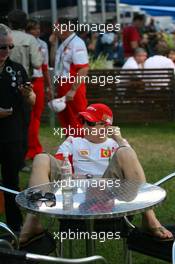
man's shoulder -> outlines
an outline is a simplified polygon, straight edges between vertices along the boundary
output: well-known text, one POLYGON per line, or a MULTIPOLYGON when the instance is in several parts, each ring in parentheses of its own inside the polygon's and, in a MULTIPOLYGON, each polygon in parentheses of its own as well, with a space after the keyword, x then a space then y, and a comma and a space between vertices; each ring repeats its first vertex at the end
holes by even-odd
POLYGON ((47 49, 48 46, 46 42, 43 40, 39 38, 37 39, 38 41, 40 46, 41 46, 46 49, 47 49))
POLYGON ((13 29, 12 34, 14 41, 14 43, 17 44, 23 42, 25 44, 29 44, 34 42, 37 43, 37 42, 34 36, 23 31, 14 30, 13 29))
POLYGON ((147 58, 144 64, 144 66, 145 68, 151 66, 154 61, 155 63, 158 59, 157 56, 152 56, 148 58, 147 58))
POLYGON ((125 63, 135 63, 136 61, 134 57, 132 56, 133 57, 129 57, 126 61, 125 63))
POLYGON ((7 62, 6 66, 12 66, 10 67, 17 69, 15 70, 20 70, 25 71, 25 70, 22 64, 19 63, 14 61, 9 58, 7 62))
POLYGON ((137 31, 137 30, 135 26, 131 24, 131 25, 126 26, 123 28, 123 32, 127 33, 128 32, 137 31))
POLYGON ((73 40, 72 39, 72 44, 75 48, 77 45, 82 47, 86 47, 85 42, 77 35, 76 34, 73 40))
POLYGON ((81 137, 76 137, 70 136, 64 141, 72 144, 79 144, 83 142, 88 141, 86 140, 85 139, 81 137))
POLYGON ((126 61, 124 65, 123 64, 122 69, 132 69, 130 70, 134 69, 138 69, 138 65, 134 57, 129 57, 126 61))
POLYGON ((25 37, 32 36, 30 35, 24 31, 18 30, 12 30, 12 36, 15 37, 25 37))
POLYGON ((173 65, 171 59, 168 58, 164 56, 160 55, 155 55, 151 57, 146 60, 144 66, 146 68, 160 68, 164 66, 165 66, 165 64, 171 68, 173 65))

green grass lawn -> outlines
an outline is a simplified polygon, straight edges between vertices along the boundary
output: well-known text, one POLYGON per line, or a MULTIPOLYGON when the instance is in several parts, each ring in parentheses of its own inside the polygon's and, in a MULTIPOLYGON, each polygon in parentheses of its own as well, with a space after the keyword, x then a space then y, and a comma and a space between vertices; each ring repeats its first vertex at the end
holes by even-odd
MULTIPOLYGON (((137 153, 140 161, 144 169, 148 182, 153 183, 174 171, 175 171, 175 123, 164 123, 160 124, 132 125, 120 125, 123 137, 125 137, 133 147, 137 153)), ((167 199, 163 204, 156 209, 156 213, 162 224, 167 223, 175 223, 175 200, 174 198, 175 180, 173 180, 163 185, 167 191, 167 199)), ((107 241, 103 243, 98 242, 96 253, 105 256, 110 264, 119 263, 123 263, 122 256, 122 241, 107 241)), ((53 135, 53 130, 47 126, 41 126, 41 141, 44 147, 47 152, 55 153, 57 147, 61 142, 59 137, 53 135)), ((133 263, 138 264, 144 264, 148 262, 151 264, 156 264, 167 263, 152 258, 137 254, 134 254, 133 263)), ((75 240, 74 248, 73 250, 76 256, 83 256, 83 249, 84 243, 75 240)), ((45 225, 49 225, 51 232, 58 232, 57 221, 53 225, 49 218, 41 218, 45 225)), ((25 173, 21 173, 20 178, 21 188, 26 188, 28 182, 29 174, 25 173)), ((134 222, 136 224, 140 223, 140 216, 136 216, 134 222)))

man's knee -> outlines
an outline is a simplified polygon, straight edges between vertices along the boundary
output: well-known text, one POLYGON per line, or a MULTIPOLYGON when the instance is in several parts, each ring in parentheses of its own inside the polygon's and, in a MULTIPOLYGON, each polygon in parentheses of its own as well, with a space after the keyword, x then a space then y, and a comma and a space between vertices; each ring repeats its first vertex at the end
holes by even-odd
POLYGON ((116 155, 117 153, 117 155, 119 162, 123 162, 127 160, 128 159, 133 159, 131 160, 136 159, 137 159, 137 156, 134 150, 130 147, 126 147, 128 146, 124 147, 118 149, 116 155))
POLYGON ((42 154, 37 154, 34 159, 33 164, 33 166, 31 167, 36 168, 41 166, 45 168, 50 168, 50 159, 48 154, 46 153, 40 153, 42 154))
POLYGON ((122 147, 124 148, 120 148, 117 152, 118 161, 121 168, 123 169, 124 167, 128 167, 132 166, 137 168, 140 163, 139 162, 135 151, 130 147, 122 147))
POLYGON ((29 183, 29 186, 34 186, 40 184, 46 183, 49 182, 50 166, 50 158, 48 154, 39 154, 35 156, 32 167, 32 171, 29 183))
POLYGON ((130 179, 134 179, 138 181, 139 182, 145 182, 145 177, 143 169, 138 159, 135 151, 130 147, 124 147, 126 148, 122 148, 117 151, 117 154, 119 165, 123 172, 124 172, 125 178, 130 179))

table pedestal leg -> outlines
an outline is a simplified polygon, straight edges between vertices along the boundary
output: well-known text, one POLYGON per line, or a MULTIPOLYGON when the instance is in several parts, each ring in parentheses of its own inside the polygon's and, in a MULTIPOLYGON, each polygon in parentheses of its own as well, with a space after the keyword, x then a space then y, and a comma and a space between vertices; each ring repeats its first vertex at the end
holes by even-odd
POLYGON ((69 247, 69 258, 73 258, 73 252, 72 247, 73 249, 73 244, 72 240, 68 239, 69 247))
POLYGON ((94 219, 88 219, 84 222, 86 222, 86 229, 88 233, 89 237, 89 238, 90 239, 86 238, 86 256, 93 256, 95 253, 95 239, 94 241, 91 237, 92 233, 94 230, 94 219))
POLYGON ((123 238, 123 252, 124 262, 122 263, 127 264, 132 264, 132 252, 128 249, 127 242, 127 238, 123 238))

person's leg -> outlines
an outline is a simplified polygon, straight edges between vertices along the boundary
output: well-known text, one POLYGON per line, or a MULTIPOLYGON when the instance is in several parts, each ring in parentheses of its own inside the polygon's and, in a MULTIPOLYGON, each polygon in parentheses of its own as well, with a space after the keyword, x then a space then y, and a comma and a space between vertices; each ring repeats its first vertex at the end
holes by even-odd
MULTIPOLYGON (((50 166, 50 160, 48 155, 46 154, 38 154, 34 159, 33 163, 32 168, 31 176, 29 182, 29 187, 30 187, 41 184, 47 183, 49 182, 50 166)), ((39 221, 38 217, 33 214, 28 213, 26 216, 25 221, 22 228, 20 235, 19 241, 21 244, 26 242, 29 238, 42 232, 43 230, 43 228, 39 221)))
MULTIPOLYGON (((14 190, 19 191, 19 176, 18 176, 22 158, 22 143, 20 142, 12 142, 10 143, 1 143, 1 152, 3 152, 1 156, 1 166, 2 182, 4 187, 14 190)), ((22 224, 22 216, 19 208, 15 201, 15 195, 7 193, 4 193, 5 201, 5 209, 7 224, 14 231, 15 231, 19 232, 22 224)))
POLYGON ((36 96, 36 100, 35 104, 32 109, 30 123, 28 133, 28 150, 26 155, 26 159, 32 159, 34 158, 36 154, 42 153, 43 149, 41 144, 39 140, 39 135, 40 123, 41 115, 43 111, 44 107, 44 82, 43 78, 36 78, 33 82, 33 91, 35 92, 36 96))
MULTIPOLYGON (((105 173, 106 175, 112 173, 113 173, 113 177, 118 168, 116 168, 117 164, 120 168, 120 172, 122 172, 122 176, 126 179, 138 182, 138 183, 142 183, 146 182, 145 174, 141 165, 134 150, 130 147, 123 147, 118 149, 118 150, 114 156, 111 163, 109 167, 105 173)), ((153 210, 147 210, 143 215, 142 220, 142 224, 144 228, 150 231, 154 235, 161 238, 168 238, 172 237, 172 233, 165 228, 163 229, 159 227, 163 227, 162 226, 158 219, 157 219, 153 210)))
MULTIPOLYGON (((66 103, 66 108, 62 112, 58 113, 58 120, 61 126, 62 127, 67 129, 67 133, 66 136, 73 135, 74 137, 78 136, 82 136, 81 131, 82 126, 78 113, 84 111, 86 111, 85 110, 87 106, 86 92, 86 88, 84 83, 82 83, 79 87, 73 100, 66 103), (69 129, 72 128, 73 128, 70 133, 69 129)), ((67 83, 60 87, 58 87, 58 97, 61 97, 65 95, 70 89, 72 85, 73 84, 67 83)))
POLYGON ((139 183, 143 183, 147 181, 146 180, 144 172, 142 167, 140 163, 134 150, 130 147, 121 147, 123 148, 119 148, 117 152, 117 156, 119 165, 123 173, 124 178, 130 180, 135 181, 139 183))
POLYGON ((27 151, 28 151, 28 133, 30 121, 31 110, 30 106, 25 104, 24 102, 23 105, 23 109, 22 113, 23 117, 22 116, 23 124, 23 131, 22 150, 23 154, 22 157, 22 161, 20 169, 22 170, 26 165, 25 159, 27 151))
MULTIPOLYGON (((29 187, 30 187, 42 184, 47 183, 51 180, 56 179, 58 179, 60 171, 59 170, 59 161, 55 159, 55 158, 48 154, 40 154, 36 155, 33 162, 31 176, 29 182, 29 187)), ((25 219, 25 221, 21 231, 19 240, 22 245, 32 237, 43 232, 43 228, 39 221, 39 218, 33 214, 28 213, 25 219)))

